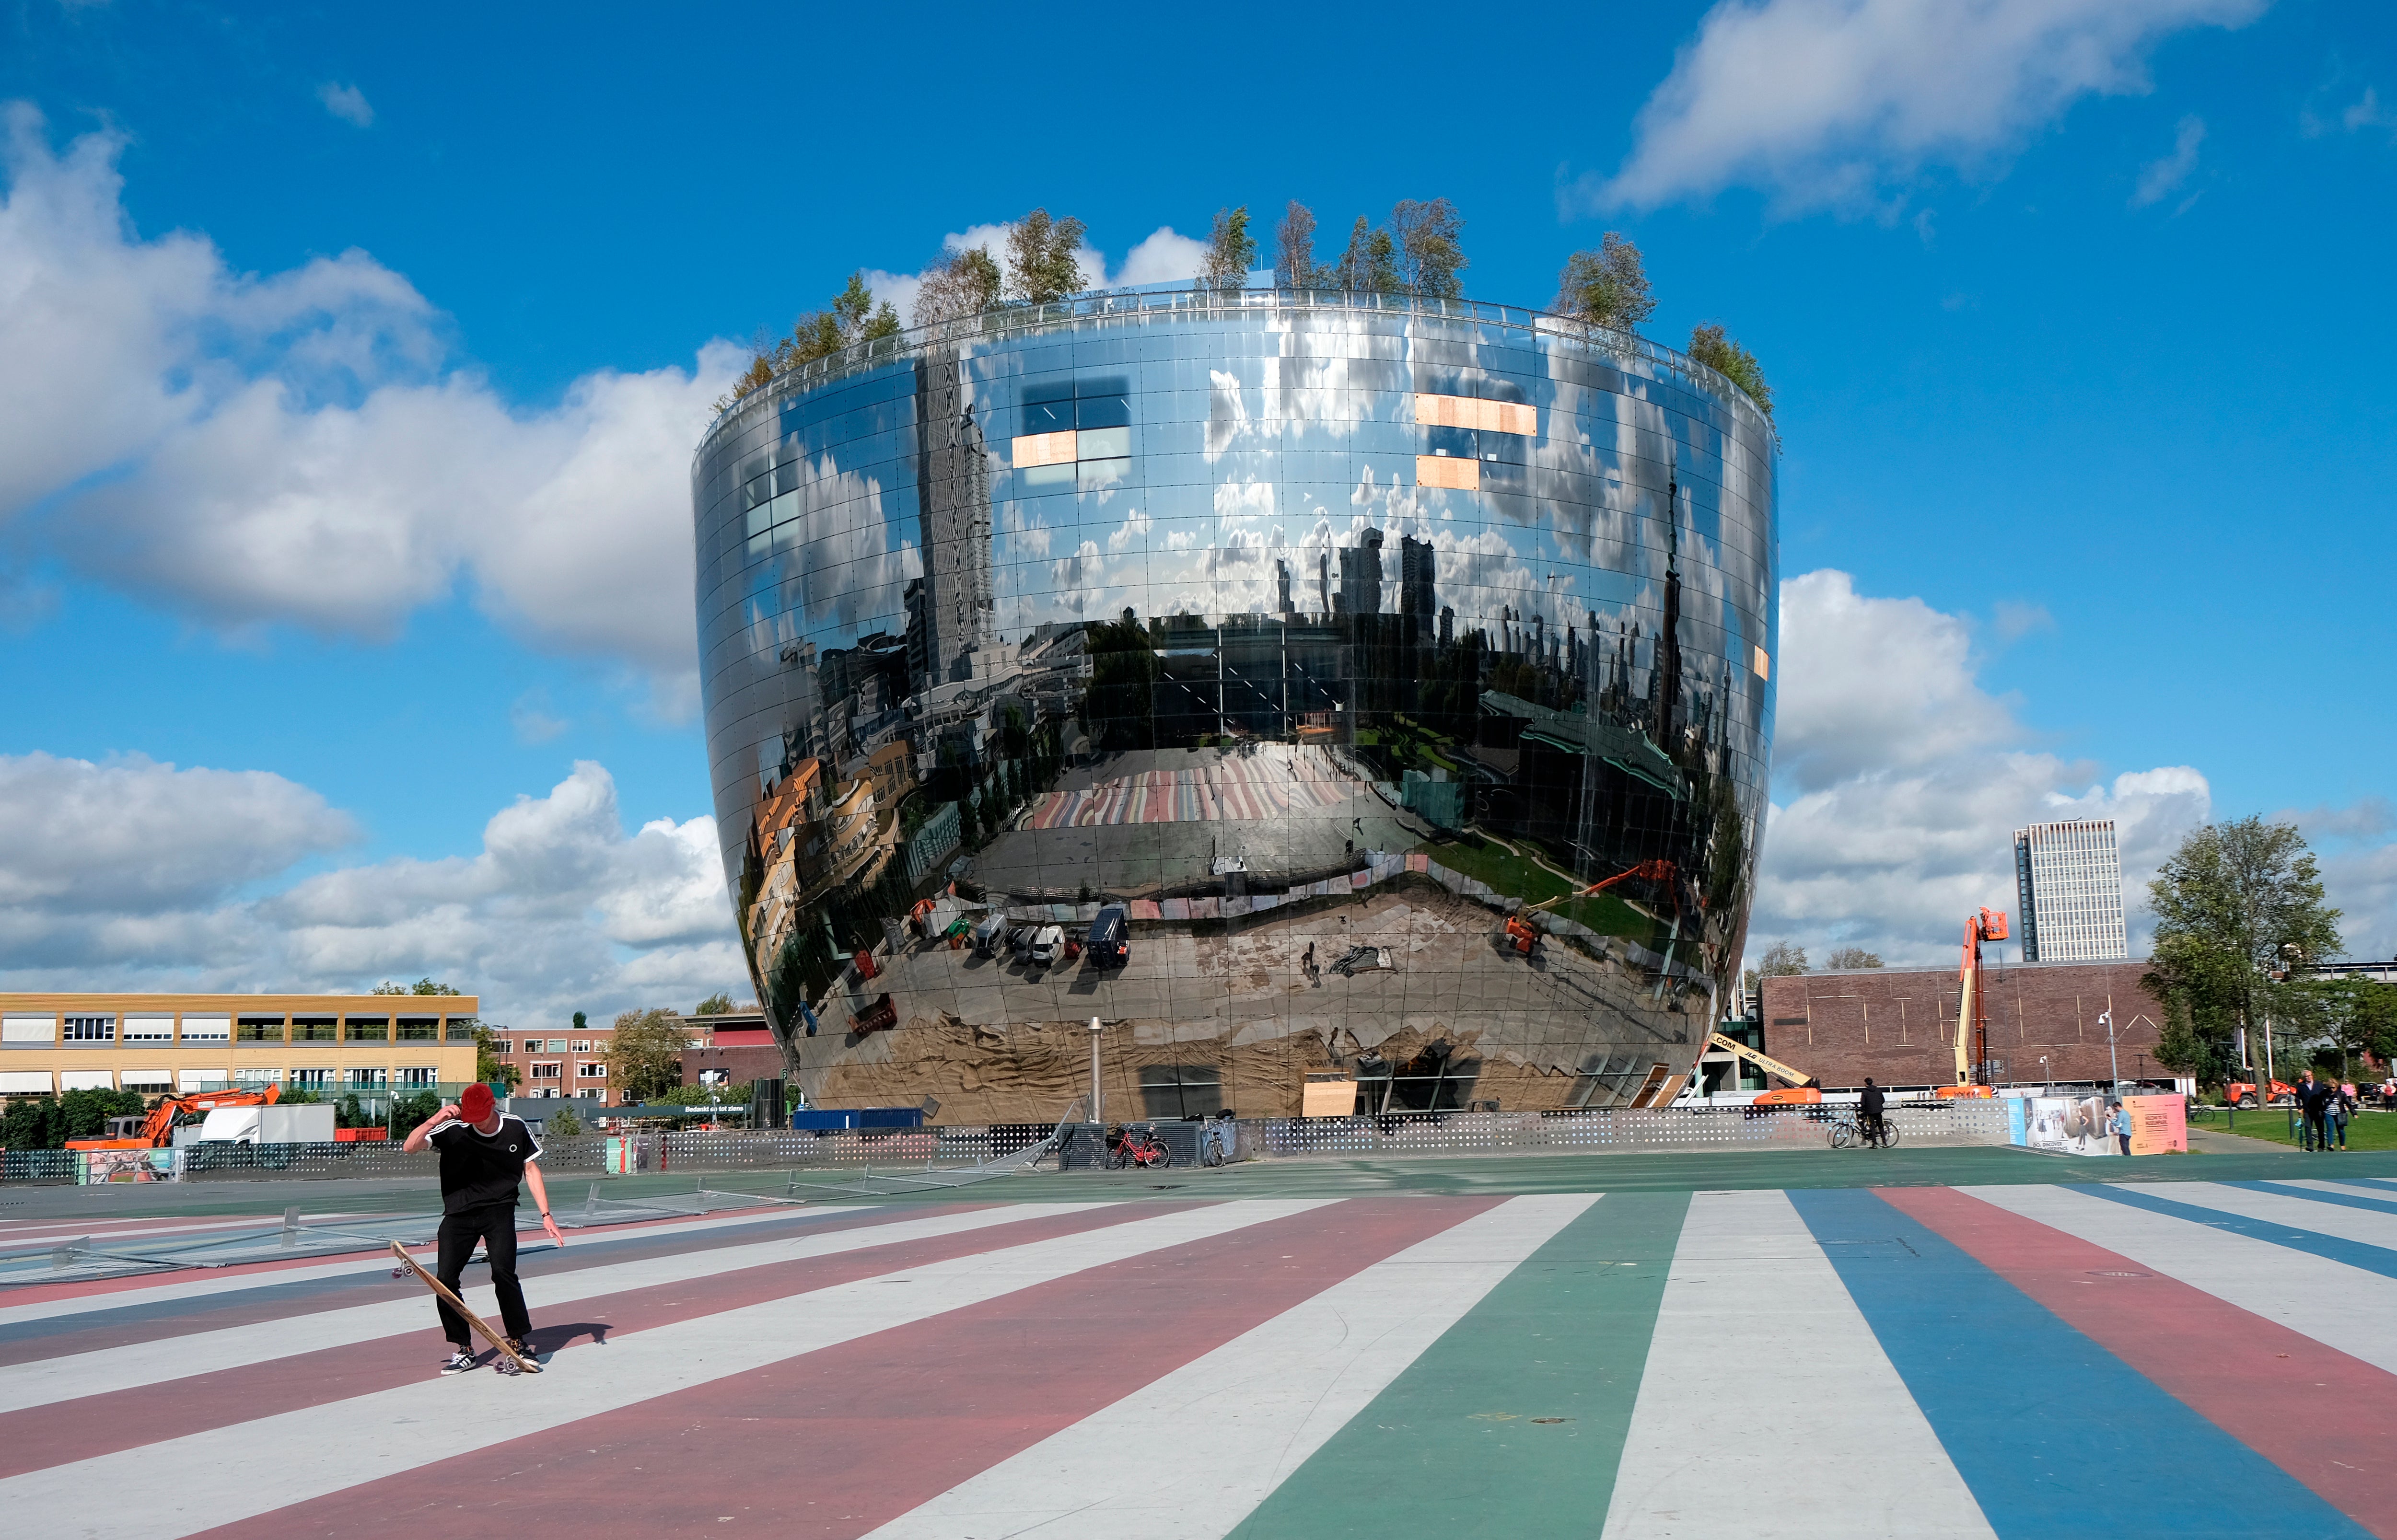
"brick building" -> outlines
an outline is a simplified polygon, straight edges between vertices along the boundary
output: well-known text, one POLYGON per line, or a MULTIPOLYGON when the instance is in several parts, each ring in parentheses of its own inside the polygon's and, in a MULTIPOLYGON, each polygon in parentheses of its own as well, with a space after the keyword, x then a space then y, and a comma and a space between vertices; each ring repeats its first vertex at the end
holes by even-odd
MULTIPOLYGON (((1761 980, 1764 1051, 1818 1076, 1826 1089, 1855 1089, 1868 1075, 1883 1087, 1952 1084, 1959 981, 1955 969, 1838 971, 1761 980)), ((2149 964, 2131 959, 1983 967, 1991 1077, 1998 1085, 2057 1082, 2106 1083, 2112 1076, 2104 1012, 2112 1012, 2114 1051, 2123 1079, 2170 1078, 2152 1056, 2164 1011, 2140 982, 2149 964)))

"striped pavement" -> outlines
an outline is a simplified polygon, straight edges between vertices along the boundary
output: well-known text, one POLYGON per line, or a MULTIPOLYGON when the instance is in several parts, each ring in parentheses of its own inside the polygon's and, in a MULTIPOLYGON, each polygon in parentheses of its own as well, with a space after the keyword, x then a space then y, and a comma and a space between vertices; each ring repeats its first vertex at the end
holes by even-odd
MULTIPOLYGON (((1166 1539, 1422 1535, 2397 1536, 2397 1185, 2310 1181, 858 1206, 764 1210, 610 1227, 525 1253, 542 1376, 435 1375, 444 1347, 422 1289, 370 1254, 0 1292, 0 1507, 11 1533, 112 1540, 387 1534, 785 1536, 936 1540, 1118 1533, 1166 1539)), ((470 1271, 469 1304, 495 1308, 470 1271)))

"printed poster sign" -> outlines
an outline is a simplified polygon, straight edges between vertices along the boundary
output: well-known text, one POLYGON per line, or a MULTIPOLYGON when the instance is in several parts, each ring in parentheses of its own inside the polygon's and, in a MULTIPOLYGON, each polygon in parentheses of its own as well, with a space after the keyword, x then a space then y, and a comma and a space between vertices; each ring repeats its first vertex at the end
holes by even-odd
POLYGON ((2187 1153, 2186 1101, 2181 1095, 2133 1095, 2123 1099, 2133 1117, 2131 1154, 2187 1153))
POLYGON ((2117 1144, 2105 1131, 2107 1109, 2104 1097, 2094 1095, 2085 1098, 2041 1097, 2028 1099, 2026 1142, 2029 1147, 2082 1156, 2108 1156, 2119 1153, 2117 1144))

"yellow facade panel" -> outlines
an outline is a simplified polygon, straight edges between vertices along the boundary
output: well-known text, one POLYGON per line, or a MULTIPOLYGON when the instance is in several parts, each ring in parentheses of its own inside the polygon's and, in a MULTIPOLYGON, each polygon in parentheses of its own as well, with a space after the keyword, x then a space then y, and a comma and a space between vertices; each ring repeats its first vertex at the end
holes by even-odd
POLYGON ((1537 437, 1537 408, 1526 403, 1501 403, 1500 431, 1522 436, 1537 437))
POLYGON ((1770 680, 1770 656, 1761 646, 1752 648, 1752 669, 1759 678, 1770 680))
POLYGON ((1480 490, 1480 463, 1476 460, 1441 456, 1418 456, 1416 461, 1417 481, 1421 487, 1476 491, 1480 490))
POLYGON ((1012 439, 1011 458, 1014 468, 1021 469, 1074 462, 1078 458, 1076 431, 1065 430, 1044 434, 1019 435, 1012 439))
POLYGON ((1416 422, 1421 425, 1456 427, 1529 436, 1537 436, 1537 408, 1528 404, 1419 393, 1414 397, 1416 422))

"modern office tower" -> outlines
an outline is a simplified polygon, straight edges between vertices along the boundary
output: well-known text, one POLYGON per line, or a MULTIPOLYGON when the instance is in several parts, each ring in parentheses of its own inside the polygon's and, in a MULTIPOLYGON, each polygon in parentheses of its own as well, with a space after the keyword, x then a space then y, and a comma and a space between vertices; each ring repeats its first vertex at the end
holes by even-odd
POLYGON ((1735 979, 1764 817, 1776 633, 1776 464, 1771 423, 1729 381, 1667 349, 1520 309, 1386 295, 1189 289, 1010 307, 877 340, 792 369, 728 407, 705 434, 693 466, 700 660, 717 826, 744 952, 773 1024, 799 1031, 800 1083, 820 1105, 936 1105, 944 1122, 1053 1122, 1087 1087, 1094 1016, 1110 1116, 1425 1110, 1494 1104, 1506 1111, 1655 1105, 1684 1082, 1735 979), (1534 904, 1635 870, 1600 900, 1534 904))
POLYGON ((2128 956, 2120 856, 2113 820, 2091 820, 2035 824, 2014 833, 2023 961, 2089 961, 2122 958, 2128 956))

